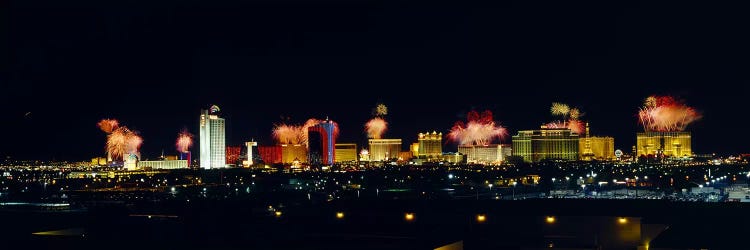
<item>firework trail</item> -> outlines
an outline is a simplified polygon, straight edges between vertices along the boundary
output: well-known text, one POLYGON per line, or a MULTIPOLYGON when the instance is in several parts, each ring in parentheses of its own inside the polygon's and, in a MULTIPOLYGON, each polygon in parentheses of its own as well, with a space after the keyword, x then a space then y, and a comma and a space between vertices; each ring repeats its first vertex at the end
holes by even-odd
POLYGON ((368 136, 368 138, 380 139, 385 131, 387 130, 387 123, 384 119, 377 117, 372 119, 365 124, 365 130, 368 136))
POLYGON ((378 116, 384 116, 388 114, 388 110, 387 106, 381 103, 377 105, 375 109, 375 115, 378 116))
POLYGON ((553 115, 557 115, 566 116, 569 114, 570 110, 569 106, 567 104, 561 103, 553 102, 551 107, 550 110, 552 114, 553 115))
POLYGON ((188 132, 186 131, 188 130, 182 130, 178 135, 178 137, 176 143, 176 147, 178 152, 185 153, 189 151, 189 147, 191 147, 193 142, 192 141, 193 135, 188 132))
POLYGON ((121 126, 108 135, 108 139, 106 145, 107 152, 111 155, 113 159, 123 158, 126 154, 133 153, 137 152, 142 142, 142 138, 127 128, 128 127, 121 126))
POLYGON ((674 131, 683 131, 687 125, 701 118, 701 114, 692 108, 677 100, 670 96, 650 96, 644 101, 644 105, 638 112, 639 121, 643 126, 645 131, 671 132, 674 131))
POLYGON ((97 123, 97 126, 104 132, 108 134, 112 133, 112 132, 118 128, 119 124, 119 122, 117 120, 113 119, 102 119, 101 121, 97 123))
POLYGON ((492 142, 495 138, 502 139, 507 135, 507 129, 496 124, 490 111, 484 111, 481 115, 475 111, 470 111, 467 116, 467 123, 458 120, 451 129, 447 136, 451 140, 458 143, 460 145, 471 145, 472 143, 475 145, 487 145, 492 142))

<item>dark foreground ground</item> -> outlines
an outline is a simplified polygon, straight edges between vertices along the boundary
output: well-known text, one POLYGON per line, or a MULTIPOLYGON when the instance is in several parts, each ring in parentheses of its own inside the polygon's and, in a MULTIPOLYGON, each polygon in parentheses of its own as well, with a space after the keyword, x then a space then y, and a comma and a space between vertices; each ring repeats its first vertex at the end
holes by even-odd
POLYGON ((465 249, 631 249, 648 242, 650 249, 745 249, 749 228, 748 205, 737 203, 682 203, 653 200, 571 200, 541 199, 517 201, 364 201, 315 204, 289 204, 281 207, 277 204, 264 204, 253 202, 211 201, 165 204, 100 204, 77 211, 43 211, 20 209, 4 210, 0 212, 0 238, 8 244, 36 249, 323 249, 430 249, 461 240, 465 249), (269 205, 281 212, 280 216, 269 210, 269 205), (405 219, 406 212, 414 215, 411 221, 405 219), (477 215, 484 215, 485 221, 477 221, 477 215), (554 222, 547 221, 547 216, 554 216, 554 222), (343 218, 337 218, 337 213, 343 213, 343 218))

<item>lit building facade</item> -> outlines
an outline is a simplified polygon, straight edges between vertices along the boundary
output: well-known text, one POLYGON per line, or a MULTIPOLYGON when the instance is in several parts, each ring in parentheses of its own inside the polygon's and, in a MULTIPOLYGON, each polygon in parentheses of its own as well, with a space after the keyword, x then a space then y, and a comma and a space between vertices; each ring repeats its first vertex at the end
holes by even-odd
POLYGON ((145 170, 152 169, 184 169, 188 168, 188 160, 159 160, 157 161, 142 161, 138 162, 138 168, 141 169, 147 169, 145 170))
POLYGON ((200 130, 200 167, 205 169, 218 168, 222 168, 226 167, 226 159, 225 155, 226 151, 225 140, 225 121, 217 115, 219 109, 215 104, 208 110, 202 110, 201 112, 199 128, 200 130))
POLYGON ((241 147, 239 146, 227 146, 226 149, 226 162, 224 162, 228 165, 236 165, 238 164, 241 151, 241 147))
POLYGON ((451 164, 455 165, 456 164, 463 164, 467 162, 466 159, 467 161, 466 155, 459 153, 446 153, 441 155, 441 161, 451 164))
POLYGON ((253 147, 257 147, 258 146, 257 142, 253 141, 249 141, 251 142, 245 142, 246 152, 246 159, 243 163, 244 168, 245 167, 248 167, 254 164, 253 157, 253 147))
POLYGON ((335 132, 336 128, 336 123, 327 119, 326 120, 308 128, 308 162, 311 164, 333 165, 335 158, 335 146, 336 136, 335 132))
POLYGON ((512 155, 522 157, 525 162, 538 162, 544 160, 557 160, 574 161, 578 160, 579 152, 579 135, 566 128, 545 128, 544 126, 538 130, 522 130, 512 137, 512 155))
POLYGON ((418 155, 419 153, 419 143, 417 142, 410 144, 410 150, 412 153, 412 155, 418 155))
POLYGON ((511 156, 512 150, 511 145, 503 144, 491 144, 489 145, 460 145, 458 148, 458 152, 466 156, 466 160, 468 163, 481 164, 498 164, 504 161, 509 156, 511 156))
POLYGON ((308 154, 307 147, 301 144, 280 144, 281 152, 281 163, 286 164, 291 164, 296 162, 299 163, 306 163, 308 158, 308 154))
POLYGON ((409 151, 403 151, 399 153, 398 158, 401 161, 407 161, 413 158, 414 157, 413 152, 409 151))
POLYGON ((128 153, 130 154, 126 154, 125 157, 123 164, 123 169, 131 171, 133 170, 137 170, 138 169, 138 165, 139 157, 137 154, 133 153, 128 153))
POLYGON ((258 152, 261 158, 265 164, 277 164, 282 163, 282 146, 278 145, 273 145, 275 146, 258 146, 258 152))
POLYGON ((353 143, 338 143, 336 144, 335 145, 335 158, 334 162, 336 163, 349 162, 356 162, 358 157, 357 156, 357 145, 353 143))
POLYGON ((369 139, 369 161, 384 161, 389 159, 393 159, 397 158, 401 150, 402 139, 369 139))
POLYGON ((645 132, 641 133, 637 133, 637 140, 636 145, 637 149, 636 156, 646 156, 651 155, 669 157, 688 157, 692 156, 691 143, 691 136, 690 132, 645 132))
POLYGON ((439 158, 442 154, 442 133, 437 133, 434 131, 431 133, 418 133, 418 147, 417 151, 418 151, 417 157, 435 158, 439 158))
POLYGON ((615 160, 614 149, 614 137, 585 137, 579 139, 579 159, 587 161, 592 160, 607 161, 611 160, 615 160))

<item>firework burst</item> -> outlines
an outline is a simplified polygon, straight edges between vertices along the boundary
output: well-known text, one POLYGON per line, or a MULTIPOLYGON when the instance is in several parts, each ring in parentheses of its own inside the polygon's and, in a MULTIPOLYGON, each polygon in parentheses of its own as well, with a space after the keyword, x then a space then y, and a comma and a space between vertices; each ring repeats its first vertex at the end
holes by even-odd
POLYGON ((458 120, 451 129, 451 130, 448 134, 448 138, 453 141, 458 143, 460 145, 468 145, 472 144, 479 145, 486 145, 490 143, 495 139, 503 139, 507 134, 507 129, 496 124, 490 111, 484 111, 481 115, 475 111, 470 111, 467 116, 467 123, 458 120))
POLYGON ((375 114, 378 116, 384 116, 388 114, 388 110, 387 106, 381 103, 382 104, 378 104, 375 109, 375 114))
MULTIPOLYGON (((313 126, 318 124, 322 121, 320 120, 313 118, 309 119, 302 125, 276 124, 273 129, 272 134, 279 144, 302 144, 306 145, 308 142, 308 129, 313 126)), ((338 135, 338 127, 337 123, 333 122, 335 126, 334 129, 334 135, 338 135)))
POLYGON ((290 125, 284 124, 278 124, 274 126, 273 132, 273 136, 279 144, 301 144, 303 138, 302 133, 301 126, 290 125))
POLYGON ((687 125, 701 118, 701 114, 692 108, 677 100, 670 96, 650 96, 644 101, 644 105, 638 112, 639 121, 643 126, 645 131, 657 131, 662 132, 683 131, 687 125))
POLYGON ((192 139, 193 139, 193 135, 188 132, 186 131, 188 130, 182 130, 178 135, 178 137, 176 143, 176 147, 178 152, 185 153, 189 151, 189 147, 191 147, 193 142, 192 139))
POLYGON ((107 151, 113 159, 122 158, 127 154, 132 153, 136 153, 142 143, 142 138, 132 131, 126 127, 122 126, 116 129, 109 134, 106 146, 107 151))
POLYGON ((567 119, 563 121, 556 121, 545 124, 545 127, 550 128, 565 128, 570 129, 573 133, 581 134, 585 132, 585 123, 579 120, 583 113, 577 108, 572 108, 566 104, 554 102, 551 107, 551 111, 552 115, 558 115, 562 116, 567 119))
POLYGON ((387 130, 387 123, 384 119, 377 117, 368 121, 365 125, 365 130, 368 136, 368 138, 380 139, 385 131, 387 130))
POLYGON ((571 108, 568 114, 571 120, 578 120, 582 115, 579 109, 575 108, 571 108))
POLYGON ((97 126, 104 132, 108 134, 112 133, 112 132, 118 128, 119 124, 119 122, 117 120, 113 119, 102 119, 101 121, 97 123, 97 126))
POLYGON ((569 106, 567 104, 561 103, 553 102, 551 107, 550 110, 552 114, 553 115, 557 115, 566 116, 569 114, 570 110, 569 106))

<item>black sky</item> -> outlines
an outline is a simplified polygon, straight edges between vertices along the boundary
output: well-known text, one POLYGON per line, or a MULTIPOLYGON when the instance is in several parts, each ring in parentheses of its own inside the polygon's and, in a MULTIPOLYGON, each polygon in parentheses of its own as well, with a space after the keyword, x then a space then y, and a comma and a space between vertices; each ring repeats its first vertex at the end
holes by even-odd
POLYGON ((698 153, 749 153, 750 132, 745 134, 749 47, 746 6, 706 3, 637 1, 611 2, 548 3, 525 1, 498 3, 471 2, 433 3, 365 1, 26 1, 6 2, 0 22, 0 103, 6 108, 0 119, 0 155, 23 159, 51 159, 80 160, 103 154, 105 135, 94 126, 100 118, 115 118, 144 136, 143 153, 152 158, 163 150, 173 154, 176 133, 184 127, 196 135, 199 110, 217 103, 227 120, 228 143, 236 146, 252 137, 264 144, 271 143, 271 126, 286 116, 299 123, 310 117, 330 118, 340 123, 342 141, 364 144, 363 123, 371 117, 371 109, 380 101, 389 106, 387 136, 413 141, 419 131, 446 131, 470 109, 494 111, 496 119, 513 133, 553 120, 548 111, 551 101, 565 102, 582 109, 595 134, 615 136, 616 147, 627 151, 635 142, 635 132, 642 130, 634 117, 639 105, 648 94, 673 94, 704 113, 704 118, 687 127, 693 134, 693 148, 698 153))

